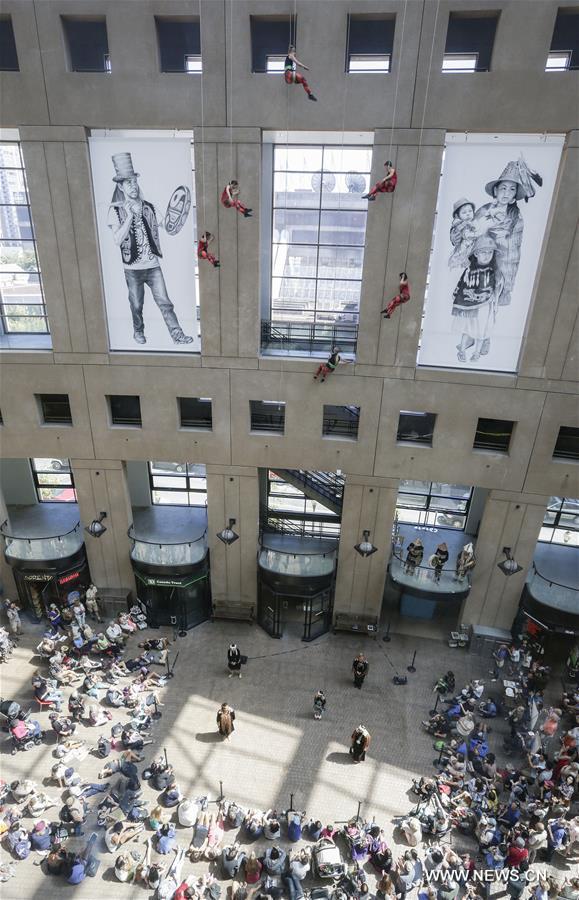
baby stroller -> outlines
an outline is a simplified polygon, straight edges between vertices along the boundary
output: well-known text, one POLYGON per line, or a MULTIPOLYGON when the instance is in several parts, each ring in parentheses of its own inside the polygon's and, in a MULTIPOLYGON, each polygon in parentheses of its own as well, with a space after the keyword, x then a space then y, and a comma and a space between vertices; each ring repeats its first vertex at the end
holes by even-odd
POLYGON ((11 726, 18 720, 25 722, 28 718, 30 714, 30 710, 25 712, 18 702, 14 701, 6 700, 0 702, 0 719, 2 722, 2 730, 9 731, 11 726))
POLYGON ((356 862, 364 862, 368 857, 370 850, 370 839, 368 831, 368 826, 359 823, 355 821, 351 821, 344 826, 342 833, 349 851, 351 858, 356 862))
POLYGON ((340 852, 334 841, 328 838, 321 838, 314 847, 312 856, 315 873, 321 878, 327 878, 336 879, 342 876, 345 872, 346 868, 341 858, 340 852))
POLYGON ((35 745, 41 744, 44 736, 44 734, 38 721, 34 720, 25 721, 18 719, 10 726, 10 732, 12 739, 12 748, 11 752, 14 756, 18 750, 26 751, 30 749, 35 745))

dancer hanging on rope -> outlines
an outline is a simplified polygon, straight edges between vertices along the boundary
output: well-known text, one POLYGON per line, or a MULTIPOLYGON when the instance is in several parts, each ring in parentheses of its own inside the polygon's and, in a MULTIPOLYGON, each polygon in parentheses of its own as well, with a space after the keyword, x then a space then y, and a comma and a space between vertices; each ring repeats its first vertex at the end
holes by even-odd
POLYGON ((296 54, 295 47, 290 44, 284 66, 284 77, 286 84, 301 84, 306 92, 309 100, 318 102, 316 97, 315 97, 304 76, 297 72, 297 66, 309 71, 309 68, 298 60, 296 54))
POLYGON ((220 263, 218 259, 208 251, 208 246, 214 239, 214 235, 208 231, 201 234, 201 238, 198 242, 197 251, 198 258, 207 260, 215 267, 219 267, 220 263))
POLYGON ((389 319, 392 313, 398 306, 407 302, 410 300, 410 288, 406 272, 402 272, 399 277, 400 277, 399 293, 391 300, 382 312, 383 317, 389 319))
POLYGON ((362 199, 367 199, 370 201, 375 201, 377 193, 393 193, 397 184, 397 173, 391 161, 389 160, 384 163, 386 170, 386 176, 375 184, 368 193, 362 195, 362 199))
POLYGON ((235 208, 246 218, 252 216, 252 209, 245 206, 238 198, 240 191, 238 182, 235 180, 231 180, 224 189, 221 195, 220 201, 223 206, 227 208, 235 208))
POLYGON ((313 378, 316 381, 321 376, 320 381, 324 382, 327 376, 333 372, 336 369, 340 362, 339 347, 334 347, 330 356, 326 362, 320 364, 313 378))

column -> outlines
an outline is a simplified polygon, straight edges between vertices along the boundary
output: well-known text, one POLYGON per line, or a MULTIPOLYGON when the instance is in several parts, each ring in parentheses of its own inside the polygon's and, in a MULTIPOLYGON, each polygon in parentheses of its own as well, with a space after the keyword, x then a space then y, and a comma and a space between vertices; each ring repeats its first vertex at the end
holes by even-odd
POLYGON ((71 459, 79 507, 81 527, 87 527, 103 510, 107 514, 102 524, 108 529, 102 537, 96 539, 85 533, 85 546, 92 580, 99 588, 118 589, 135 591, 135 582, 130 559, 130 543, 127 532, 132 522, 132 512, 125 465, 122 461, 71 459))
POLYGON ((248 604, 257 607, 257 561, 259 526, 259 492, 258 469, 248 467, 228 467, 207 465, 208 523, 208 542, 210 551, 212 595, 214 602, 227 602, 248 604), (239 536, 239 540, 227 546, 215 536, 225 528, 232 517, 236 520, 233 529, 239 536))
POLYGON ((503 491, 491 491, 487 499, 476 544, 477 565, 473 573, 471 591, 463 607, 460 622, 506 629, 510 629, 518 608, 528 571, 532 562, 549 497, 539 495, 514 493, 503 491), (504 547, 510 547, 513 556, 522 569, 519 573, 506 577, 497 566, 504 558, 502 551, 504 547))
POLYGON ((346 476, 339 551, 339 559, 334 604, 334 613, 356 613, 380 617, 388 561, 390 557, 392 524, 394 519, 398 485, 398 479, 379 478, 356 476, 346 476), (363 530, 370 530, 370 540, 379 550, 371 556, 366 558, 361 557, 354 548, 363 538, 363 530))
MULTIPOLYGON (((0 593, 3 598, 8 597, 17 601, 17 591, 11 567, 6 561, 4 551, 6 542, 2 541, 2 551, 0 555, 0 593)), ((8 510, 2 490, 0 488, 0 523, 6 523, 4 530, 10 534, 10 523, 8 510)))

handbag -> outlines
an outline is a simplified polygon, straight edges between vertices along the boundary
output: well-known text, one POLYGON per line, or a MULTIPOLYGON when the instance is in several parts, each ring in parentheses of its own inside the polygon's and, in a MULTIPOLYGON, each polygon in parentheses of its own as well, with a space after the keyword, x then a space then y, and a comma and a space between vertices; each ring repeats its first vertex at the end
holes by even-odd
POLYGON ((247 664, 248 660, 248 657, 244 655, 241 655, 240 658, 240 663, 243 665, 247 664))

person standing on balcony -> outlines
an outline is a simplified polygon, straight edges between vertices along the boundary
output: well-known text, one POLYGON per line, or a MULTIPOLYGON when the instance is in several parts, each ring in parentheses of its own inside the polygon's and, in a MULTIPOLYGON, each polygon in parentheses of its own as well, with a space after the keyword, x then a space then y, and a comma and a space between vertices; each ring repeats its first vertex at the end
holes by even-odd
POLYGON ((430 564, 434 569, 434 580, 439 583, 442 571, 442 570, 449 557, 448 547, 445 542, 438 545, 435 552, 430 559, 430 564))

